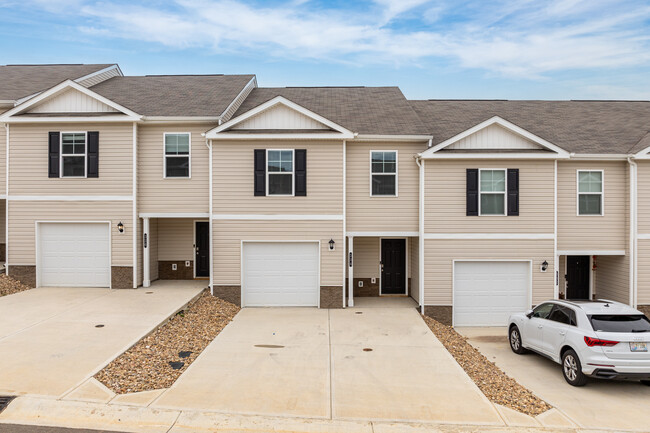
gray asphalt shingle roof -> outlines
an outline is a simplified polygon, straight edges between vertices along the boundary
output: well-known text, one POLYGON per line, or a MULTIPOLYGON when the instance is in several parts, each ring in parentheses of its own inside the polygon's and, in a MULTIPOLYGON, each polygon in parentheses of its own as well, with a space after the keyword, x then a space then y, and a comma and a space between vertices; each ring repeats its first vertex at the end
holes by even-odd
POLYGON ((253 79, 255 75, 170 75, 168 76, 136 76, 114 77, 89 88, 93 91, 141 115, 150 116, 220 116, 247 84, 253 79))
POLYGON ((391 135, 430 135, 427 130, 398 87, 289 87, 285 88, 255 88, 239 108, 233 117, 240 115, 276 97, 281 96, 353 132, 364 134, 391 135))
POLYGON ((470 100, 419 100, 410 102, 432 135, 434 145, 444 141, 494 116, 498 116, 570 152, 593 154, 625 154, 637 152, 650 145, 650 102, 646 101, 512 101, 470 100))
POLYGON ((106 68, 114 64, 64 64, 56 65, 52 65, 0 65, 0 100, 9 100, 14 101, 48 89, 68 79, 74 80, 106 68))

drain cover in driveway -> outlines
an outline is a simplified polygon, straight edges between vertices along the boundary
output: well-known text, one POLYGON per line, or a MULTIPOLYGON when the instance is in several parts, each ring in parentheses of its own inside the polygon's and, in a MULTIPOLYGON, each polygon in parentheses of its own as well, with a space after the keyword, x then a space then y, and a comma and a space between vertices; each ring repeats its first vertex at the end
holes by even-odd
POLYGON ((16 396, 0 396, 0 412, 2 412, 9 404, 15 397, 16 396))

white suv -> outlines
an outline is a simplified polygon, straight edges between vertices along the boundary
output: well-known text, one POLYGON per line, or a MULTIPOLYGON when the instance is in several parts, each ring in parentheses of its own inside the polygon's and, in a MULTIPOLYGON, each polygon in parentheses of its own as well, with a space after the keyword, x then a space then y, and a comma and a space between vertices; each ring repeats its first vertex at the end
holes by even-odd
POLYGON ((563 373, 567 382, 574 386, 583 386, 587 380, 587 376, 604 379, 639 380, 646 385, 650 384, 650 320, 639 311, 624 304, 606 300, 590 301, 573 301, 556 300, 543 303, 525 313, 513 314, 509 320, 509 340, 511 349, 519 355, 531 350, 547 357, 562 365, 563 373))

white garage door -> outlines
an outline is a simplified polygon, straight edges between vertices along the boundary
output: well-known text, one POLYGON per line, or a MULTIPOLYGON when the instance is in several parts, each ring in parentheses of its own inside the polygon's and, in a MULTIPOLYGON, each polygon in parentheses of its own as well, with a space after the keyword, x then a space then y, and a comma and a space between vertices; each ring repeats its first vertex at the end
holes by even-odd
POLYGON ((243 243, 243 261, 242 265, 243 279, 243 306, 318 306, 319 294, 319 244, 312 242, 293 243, 289 242, 250 243, 243 243))
POLYGON ((510 314, 527 310, 530 306, 529 302, 530 282, 530 262, 491 262, 487 261, 475 262, 457 261, 454 266, 454 326, 506 326, 510 314))
POLYGON ((39 223, 38 230, 38 260, 39 286, 100 287, 110 287, 111 274, 110 265, 110 254, 109 225, 105 223, 39 223))

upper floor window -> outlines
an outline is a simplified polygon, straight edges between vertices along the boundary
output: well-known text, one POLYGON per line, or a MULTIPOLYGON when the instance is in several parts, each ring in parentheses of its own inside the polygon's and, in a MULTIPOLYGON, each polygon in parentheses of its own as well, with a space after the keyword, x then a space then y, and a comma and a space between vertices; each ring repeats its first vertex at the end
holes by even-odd
POLYGON ((371 196, 397 196, 397 151, 371 151, 371 196))
POLYGON ((267 195, 283 195, 290 196, 294 195, 294 150, 267 150, 267 195))
POLYGON ((479 193, 480 197, 479 202, 480 206, 479 215, 506 215, 506 169, 481 169, 479 172, 480 177, 479 182, 479 193))
POLYGON ((191 133, 164 133, 164 178, 189 178, 191 165, 191 133))
POLYGON ((61 177, 86 177, 87 140, 87 136, 86 132, 61 132, 60 169, 61 177))
POLYGON ((581 171, 577 171, 578 193, 578 215, 603 215, 603 170, 581 171))

